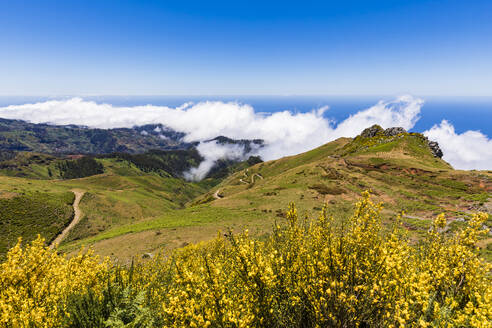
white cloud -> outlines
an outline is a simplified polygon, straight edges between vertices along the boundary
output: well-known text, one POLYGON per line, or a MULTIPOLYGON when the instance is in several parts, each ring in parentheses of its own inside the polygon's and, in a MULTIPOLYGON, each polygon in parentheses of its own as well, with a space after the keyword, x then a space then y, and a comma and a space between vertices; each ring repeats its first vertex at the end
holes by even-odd
MULTIPOLYGON (((102 128, 128 127, 147 124, 161 124, 177 131, 185 133, 184 141, 202 141, 211 139, 221 135, 236 139, 250 139, 259 138, 265 140, 266 146, 256 151, 265 161, 306 151, 340 137, 354 137, 371 124, 379 124, 384 128, 400 126, 410 130, 418 120, 423 100, 409 96, 404 96, 391 101, 381 101, 369 108, 352 115, 338 124, 324 117, 327 107, 322 108, 303 113, 294 113, 287 110, 271 114, 257 113, 251 106, 232 102, 201 102, 196 104, 188 103, 176 108, 152 105, 129 107, 116 107, 109 104, 99 104, 79 98, 74 98, 67 100, 56 100, 39 103, 11 106, 0 108, 0 117, 20 119, 36 123, 47 122, 55 124, 76 124, 102 128)), ((201 143, 198 150, 207 159, 196 172, 190 173, 201 177, 209 164, 221 156, 226 156, 230 153, 235 156, 230 147, 211 143, 201 143), (224 149, 219 155, 218 147, 224 149)), ((460 168, 464 159, 446 154, 453 151, 454 140, 437 134, 428 136, 438 141, 445 154, 445 159, 455 166, 460 168)), ((467 168, 482 168, 487 164, 475 155, 466 157, 467 168)), ((470 148, 474 147, 468 145, 472 132, 468 132, 460 140, 470 148)), ((484 145, 490 147, 490 140, 484 145)))
POLYGON ((378 124, 384 128, 395 127, 402 127, 408 130, 412 128, 418 120, 421 108, 423 104, 423 100, 409 96, 401 96, 396 101, 388 102, 380 101, 375 105, 365 110, 363 110, 351 116, 339 124, 336 129, 339 136, 354 136, 360 133, 363 128, 378 124))
POLYGON ((443 159, 450 163, 455 169, 471 169, 486 170, 492 168, 492 140, 485 135, 478 131, 469 130, 461 134, 456 134, 454 126, 444 119, 439 125, 435 125, 430 129, 423 133, 431 140, 437 141, 444 154, 443 159))
POLYGON ((189 180, 199 181, 203 179, 212 168, 215 162, 220 159, 235 159, 239 160, 244 159, 244 148, 239 145, 219 144, 215 141, 211 141, 209 142, 201 142, 197 147, 197 149, 202 156, 204 156, 205 160, 201 162, 199 166, 195 168, 193 168, 189 171, 184 173, 185 178, 189 180))

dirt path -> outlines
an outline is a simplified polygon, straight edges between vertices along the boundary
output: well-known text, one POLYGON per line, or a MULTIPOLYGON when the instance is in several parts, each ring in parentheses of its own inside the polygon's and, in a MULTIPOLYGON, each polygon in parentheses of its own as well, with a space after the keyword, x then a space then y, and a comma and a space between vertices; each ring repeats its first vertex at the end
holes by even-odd
POLYGON ((62 240, 66 237, 70 230, 74 228, 75 226, 80 220, 82 216, 82 213, 79 207, 80 199, 81 201, 83 194, 84 196, 85 191, 76 190, 72 190, 73 194, 74 192, 75 197, 73 205, 74 211, 74 217, 72 221, 70 223, 55 239, 50 245, 50 248, 54 248, 57 244, 58 246, 62 240))
POLYGON ((260 178, 262 180, 264 179, 263 176, 259 175, 261 174, 256 173, 252 175, 251 178, 251 182, 254 183, 254 178, 255 176, 260 178))
POLYGON ((250 178, 251 182, 250 183, 246 181, 241 178, 240 177, 239 182, 246 184, 252 184, 256 181, 254 179, 255 177, 255 176, 261 179, 265 179, 260 174, 256 173, 252 174, 249 178, 248 175, 248 173, 249 169, 246 169, 244 173, 243 171, 243 174, 246 179, 250 178))
POLYGON ((213 195, 213 197, 216 199, 220 199, 224 197, 220 195, 219 196, 220 190, 221 189, 218 189, 213 195))

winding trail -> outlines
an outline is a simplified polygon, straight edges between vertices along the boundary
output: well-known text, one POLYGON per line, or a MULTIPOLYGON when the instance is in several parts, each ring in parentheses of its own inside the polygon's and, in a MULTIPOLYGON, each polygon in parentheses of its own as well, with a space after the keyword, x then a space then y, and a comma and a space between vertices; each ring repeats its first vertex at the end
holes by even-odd
POLYGON ((257 173, 256 173, 252 175, 251 180, 253 184, 254 182, 254 178, 255 176, 260 178, 262 180, 264 179, 263 176, 257 173))
POLYGON ((219 196, 220 189, 218 189, 213 195, 213 197, 216 199, 220 199, 224 197, 220 195, 219 196))
POLYGON ((79 207, 80 199, 81 201, 83 194, 84 196, 85 191, 75 190, 70 190, 74 193, 75 197, 73 204, 74 213, 74 217, 72 221, 70 223, 55 239, 50 245, 49 247, 52 249, 56 246, 60 244, 62 240, 66 237, 70 230, 73 229, 80 220, 82 216, 82 213, 79 207))
POLYGON ((240 183, 249 184, 251 183, 252 185, 255 181, 255 176, 263 180, 264 179, 263 176, 257 173, 252 174, 249 178, 248 173, 249 169, 246 169, 243 173, 243 174, 246 179, 250 178, 251 182, 248 182, 244 180, 241 178, 239 180, 240 183))

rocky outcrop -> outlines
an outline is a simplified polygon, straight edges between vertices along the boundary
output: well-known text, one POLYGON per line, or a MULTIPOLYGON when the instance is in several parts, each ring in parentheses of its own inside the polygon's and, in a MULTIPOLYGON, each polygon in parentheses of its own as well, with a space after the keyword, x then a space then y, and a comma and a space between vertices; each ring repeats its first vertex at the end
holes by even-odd
POLYGON ((360 136, 365 138, 369 138, 373 137, 377 135, 381 135, 385 132, 384 131, 379 125, 374 125, 370 127, 363 130, 360 136))
MULTIPOLYGON (((394 127, 388 128, 384 130, 380 125, 374 125, 370 127, 363 130, 360 136, 364 138, 370 138, 378 136, 383 136, 390 137, 397 136, 402 134, 406 134, 408 132, 402 127, 394 127)), ((424 138, 434 157, 442 158, 443 154, 442 150, 440 148, 438 143, 434 141, 429 141, 424 135, 417 134, 424 138)))
POLYGON ((400 127, 392 127, 387 129, 383 132, 385 136, 395 136, 402 133, 407 133, 407 132, 404 128, 400 127))
POLYGON ((364 129, 360 135, 361 137, 368 138, 374 137, 379 135, 382 136, 395 136, 399 134, 406 133, 408 132, 403 128, 401 127, 392 127, 385 130, 380 126, 378 125, 374 125, 370 127, 365 129, 364 129))
POLYGON ((433 141, 428 141, 428 145, 431 151, 435 157, 442 158, 443 154, 443 153, 439 146, 437 142, 433 141))

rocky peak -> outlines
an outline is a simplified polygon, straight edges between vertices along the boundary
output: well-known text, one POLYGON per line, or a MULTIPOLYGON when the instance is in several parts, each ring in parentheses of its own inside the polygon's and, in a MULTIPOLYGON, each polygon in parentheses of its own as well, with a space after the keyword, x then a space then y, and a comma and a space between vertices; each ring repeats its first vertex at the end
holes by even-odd
POLYGON ((368 138, 374 137, 374 136, 383 134, 384 132, 384 131, 381 127, 381 126, 375 124, 375 125, 372 126, 368 128, 364 129, 360 135, 361 137, 368 138))
POLYGON ((380 126, 376 124, 368 128, 364 129, 360 135, 362 137, 369 138, 377 136, 395 136, 402 133, 407 133, 407 132, 404 128, 400 127, 392 127, 385 130, 380 126))
POLYGON ((392 127, 385 130, 384 131, 384 135, 387 136, 395 136, 402 133, 407 133, 407 132, 404 128, 400 127, 392 127))
MULTIPOLYGON (((391 127, 384 130, 381 126, 375 124, 375 125, 365 129, 361 132, 360 136, 364 138, 370 138, 378 136, 382 136, 391 137, 407 133, 407 131, 402 127, 391 127)), ((424 138, 434 157, 442 158, 443 154, 442 150, 440 148, 438 143, 434 141, 429 141, 424 135, 418 134, 424 138)))

